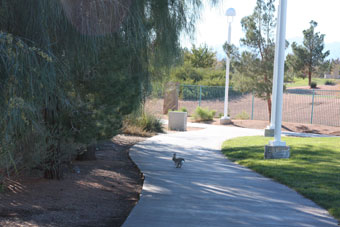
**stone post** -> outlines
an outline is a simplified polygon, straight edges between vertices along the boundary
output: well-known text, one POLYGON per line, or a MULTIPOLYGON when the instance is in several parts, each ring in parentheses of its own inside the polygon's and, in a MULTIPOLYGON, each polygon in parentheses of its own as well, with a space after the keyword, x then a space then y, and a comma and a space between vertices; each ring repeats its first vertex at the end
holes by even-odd
POLYGON ((169 110, 178 110, 178 88, 179 84, 177 83, 176 83, 171 82, 167 83, 164 89, 164 97, 163 110, 163 114, 167 114, 169 110))

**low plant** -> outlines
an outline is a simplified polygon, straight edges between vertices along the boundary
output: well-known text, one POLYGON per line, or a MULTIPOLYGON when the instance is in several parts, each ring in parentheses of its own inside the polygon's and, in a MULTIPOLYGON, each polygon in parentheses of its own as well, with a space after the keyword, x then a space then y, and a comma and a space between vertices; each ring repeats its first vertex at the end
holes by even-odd
POLYGON ((210 110, 207 108, 197 107, 193 115, 193 119, 198 122, 203 121, 209 121, 213 120, 214 116, 216 113, 216 111, 214 110, 210 110))
POLYGON ((151 114, 144 112, 139 116, 135 114, 130 115, 126 117, 123 123, 123 125, 122 132, 126 134, 132 135, 145 136, 151 136, 155 134, 156 133, 160 133, 164 132, 163 127, 161 122, 158 118, 151 114))
POLYGON ((186 107, 181 107, 179 110, 179 112, 188 112, 186 107))
POLYGON ((186 108, 187 107, 182 107, 178 110, 174 110, 170 109, 169 108, 168 113, 171 112, 188 112, 186 108))
POLYGON ((314 89, 317 88, 317 83, 315 82, 311 82, 310 87, 310 88, 314 89))
POLYGON ((163 128, 160 119, 159 119, 153 115, 148 113, 143 113, 141 117, 138 120, 139 126, 144 130, 148 132, 163 132, 163 128))
POLYGON ((335 82, 332 80, 326 80, 324 84, 327 85, 333 85, 331 86, 335 85, 335 82))
POLYGON ((249 114, 245 111, 241 111, 243 112, 238 114, 238 116, 237 114, 235 118, 241 120, 249 120, 250 118, 249 114))

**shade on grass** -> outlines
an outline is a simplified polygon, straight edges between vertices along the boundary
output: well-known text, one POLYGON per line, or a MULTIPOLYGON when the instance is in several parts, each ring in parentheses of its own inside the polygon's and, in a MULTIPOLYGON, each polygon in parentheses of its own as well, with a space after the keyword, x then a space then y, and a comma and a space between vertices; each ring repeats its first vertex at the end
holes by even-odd
POLYGON ((331 215, 340 220, 340 138, 292 138, 288 137, 283 139, 291 149, 291 158, 282 160, 264 160, 264 146, 268 144, 269 140, 273 140, 273 138, 257 137, 242 137, 224 142, 222 151, 230 160, 247 167, 263 175, 271 178, 294 189, 306 197, 312 200, 329 211, 331 215))

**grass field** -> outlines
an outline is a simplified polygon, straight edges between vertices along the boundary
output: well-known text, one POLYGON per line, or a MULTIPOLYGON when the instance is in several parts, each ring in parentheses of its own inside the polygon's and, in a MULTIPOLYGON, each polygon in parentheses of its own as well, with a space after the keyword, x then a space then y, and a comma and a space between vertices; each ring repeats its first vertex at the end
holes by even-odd
MULTIPOLYGON (((289 88, 299 87, 308 86, 308 78, 304 79, 300 78, 295 78, 293 83, 286 83, 286 87, 289 88)), ((312 82, 316 82, 318 86, 323 85, 324 85, 326 81, 332 81, 336 84, 340 83, 340 80, 332 79, 316 78, 312 78, 312 82)))
POLYGON ((311 200, 328 210, 328 212, 340 221, 340 142, 339 138, 295 138, 287 137, 283 139, 291 149, 291 158, 286 160, 264 160, 264 146, 273 138, 255 137, 244 137, 226 141, 223 145, 223 152, 230 160, 247 167, 267 177, 273 178, 277 181, 290 187, 311 200))

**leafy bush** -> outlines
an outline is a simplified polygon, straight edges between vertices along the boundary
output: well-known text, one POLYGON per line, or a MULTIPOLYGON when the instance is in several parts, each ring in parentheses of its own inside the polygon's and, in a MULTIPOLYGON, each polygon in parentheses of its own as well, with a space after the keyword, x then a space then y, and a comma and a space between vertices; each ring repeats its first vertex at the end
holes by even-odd
POLYGON ((332 80, 326 80, 324 84, 327 85, 335 85, 335 82, 332 80))
POLYGON ((181 107, 179 111, 182 112, 188 112, 187 109, 188 108, 182 107, 181 107))
POLYGON ((138 120, 138 124, 144 131, 151 132, 163 132, 163 128, 160 119, 156 118, 155 116, 148 113, 144 113, 138 120))
POLYGON ((136 114, 132 114, 125 118, 124 122, 123 123, 123 127, 122 132, 126 134, 132 135, 143 136, 151 136, 155 133, 161 132, 160 133, 164 132, 162 124, 160 120, 154 116, 148 113, 143 113, 139 116, 135 113, 136 114))
POLYGON ((178 110, 169 109, 168 112, 188 112, 187 109, 188 108, 182 107, 178 110))
POLYGON ((314 88, 312 89, 317 88, 317 83, 315 82, 311 82, 310 88, 314 88))
POLYGON ((175 82, 179 82, 181 84, 202 85, 209 86, 224 86, 225 84, 225 71, 223 67, 223 69, 209 68, 198 68, 194 67, 188 63, 187 62, 180 66, 172 69, 170 73, 171 81, 175 82))
POLYGON ((216 111, 215 110, 211 110, 199 107, 197 107, 193 115, 194 120, 199 122, 202 121, 209 121, 213 120, 213 118, 216 113, 216 111))
POLYGON ((250 117, 248 113, 244 111, 241 111, 243 112, 235 116, 237 117, 234 118, 241 120, 246 120, 250 119, 250 117))

